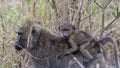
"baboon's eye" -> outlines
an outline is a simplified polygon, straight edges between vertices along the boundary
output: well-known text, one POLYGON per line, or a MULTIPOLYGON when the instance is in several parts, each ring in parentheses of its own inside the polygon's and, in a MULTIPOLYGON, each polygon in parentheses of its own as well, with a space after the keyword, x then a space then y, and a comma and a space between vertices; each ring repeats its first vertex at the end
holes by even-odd
POLYGON ((21 35, 24 33, 19 32, 16 34, 21 35))
POLYGON ((62 31, 70 31, 70 29, 62 29, 62 31))
POLYGON ((35 30, 33 28, 32 33, 33 34, 35 34, 35 30))
POLYGON ((32 34, 36 33, 35 32, 35 28, 33 26, 32 28, 32 34))

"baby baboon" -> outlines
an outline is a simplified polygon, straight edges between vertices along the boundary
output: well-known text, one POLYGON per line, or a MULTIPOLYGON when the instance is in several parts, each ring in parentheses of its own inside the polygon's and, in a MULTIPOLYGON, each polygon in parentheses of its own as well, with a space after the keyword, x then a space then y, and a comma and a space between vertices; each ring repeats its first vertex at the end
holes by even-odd
POLYGON ((72 47, 69 49, 65 50, 65 54, 70 54, 78 50, 79 49, 83 56, 88 59, 91 60, 93 59, 93 56, 89 53, 88 49, 85 48, 87 47, 91 47, 95 45, 96 40, 94 40, 94 38, 87 33, 88 32, 77 30, 75 30, 75 27, 71 24, 68 22, 64 22, 64 23, 60 25, 58 29, 59 29, 59 30, 62 34, 63 39, 66 39, 70 45, 72 47))
MULTIPOLYGON (((70 49, 64 50, 66 51, 62 54, 66 55, 64 54, 69 54, 73 53, 79 49, 83 56, 89 59, 86 60, 90 60, 94 62, 92 63, 95 64, 97 60, 98 63, 99 61, 100 67, 104 67, 105 68, 106 66, 104 57, 105 55, 103 56, 103 54, 105 52, 101 52, 101 50, 99 49, 103 48, 100 46, 104 46, 103 47, 104 48, 104 47, 106 44, 108 42, 113 44, 112 47, 114 48, 115 62, 117 68, 119 68, 118 62, 117 58, 118 60, 117 50, 117 46, 114 40, 115 39, 113 39, 109 37, 104 37, 101 39, 97 41, 98 40, 96 40, 86 32, 85 31, 75 30, 75 27, 71 24, 68 22, 64 22, 64 23, 60 25, 58 29, 59 29, 59 30, 62 34, 63 39, 67 40, 71 47, 70 49), (101 54, 102 54, 102 55, 98 56, 94 56, 94 60, 93 57, 93 55, 91 55, 91 52, 89 52, 92 47, 95 47, 93 46, 98 46, 99 50, 98 48, 98 53, 101 54)), ((94 54, 96 55, 98 54, 94 54)), ((105 49, 103 49, 102 49, 103 50, 105 49)))

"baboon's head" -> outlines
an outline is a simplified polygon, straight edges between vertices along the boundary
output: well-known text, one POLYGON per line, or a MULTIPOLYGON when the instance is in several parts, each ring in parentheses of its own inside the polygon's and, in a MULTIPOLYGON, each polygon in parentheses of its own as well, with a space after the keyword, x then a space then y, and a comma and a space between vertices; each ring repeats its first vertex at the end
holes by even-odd
POLYGON ((73 25, 69 22, 63 22, 58 28, 61 33, 63 38, 68 38, 75 30, 75 26, 73 25))
MULTIPOLYGON (((38 43, 42 42, 40 41, 44 39, 43 37, 41 40, 41 37, 45 36, 43 34, 44 30, 43 29, 40 25, 36 24, 34 24, 31 29, 31 32, 29 40, 29 44, 30 48, 34 48, 33 47, 41 44, 38 43)), ((46 35, 46 34, 45 33, 45 35, 46 35)))
POLYGON ((52 44, 54 40, 55 40, 58 38, 48 30, 45 28, 37 24, 34 24, 31 29, 31 32, 29 40, 29 47, 31 48, 39 46, 43 46, 52 44), (56 38, 54 38, 55 36, 56 38))
POLYGON ((17 30, 16 33, 18 34, 15 42, 15 49, 18 50, 22 50, 22 49, 27 47, 27 43, 29 34, 30 32, 30 28, 33 24, 34 23, 30 21, 26 23, 17 30))

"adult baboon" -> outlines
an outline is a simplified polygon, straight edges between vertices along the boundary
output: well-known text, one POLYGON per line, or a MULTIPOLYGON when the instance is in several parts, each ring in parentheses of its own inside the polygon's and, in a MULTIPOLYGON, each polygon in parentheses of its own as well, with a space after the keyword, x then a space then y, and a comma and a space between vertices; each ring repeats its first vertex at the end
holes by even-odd
MULTIPOLYGON (((57 36, 46 29, 42 27, 37 24, 33 24, 33 23, 34 22, 30 21, 26 23, 21 27, 19 28, 17 32, 18 34, 17 38, 16 39, 15 45, 15 49, 19 51, 23 49, 26 49, 30 54, 30 58, 33 68, 67 68, 69 66, 68 62, 71 61, 71 62, 74 60, 70 60, 73 58, 71 56, 67 56, 67 58, 60 59, 60 62, 59 60, 58 62, 59 59, 56 59, 56 57, 62 50, 63 52, 63 49, 67 47, 67 46, 66 42, 61 40, 62 38, 58 36, 57 36)), ((80 67, 77 63, 77 65, 75 65, 75 68, 79 68, 80 67)))
MULTIPOLYGON (((53 60, 50 64, 51 58, 52 56, 52 58, 56 56, 57 51, 59 51, 58 48, 55 52, 54 49, 55 47, 54 46, 61 38, 57 36, 56 35, 51 33, 44 28, 40 27, 38 28, 39 25, 37 24, 35 24, 31 21, 30 21, 26 23, 21 27, 17 30, 17 32, 18 36, 17 36, 15 44, 15 49, 19 51, 23 49, 23 48, 27 50, 30 54, 31 58, 31 62, 33 65, 33 67, 38 68, 55 68, 53 67, 57 68, 54 62, 56 61, 53 60), (40 42, 36 42, 34 45, 36 46, 29 45, 28 43, 29 43, 33 44, 31 43, 38 40, 35 40, 37 39, 40 38, 39 40, 41 40, 40 42), (33 40, 32 41, 29 39, 31 35, 34 36, 34 34, 37 35, 35 39, 33 40), (33 34, 34 31, 33 30, 31 34, 31 29, 32 27, 36 27, 35 29, 35 33, 33 34), (36 31, 40 30, 41 30, 39 37, 36 32, 36 31)), ((57 45, 59 45, 58 43, 57 45)))

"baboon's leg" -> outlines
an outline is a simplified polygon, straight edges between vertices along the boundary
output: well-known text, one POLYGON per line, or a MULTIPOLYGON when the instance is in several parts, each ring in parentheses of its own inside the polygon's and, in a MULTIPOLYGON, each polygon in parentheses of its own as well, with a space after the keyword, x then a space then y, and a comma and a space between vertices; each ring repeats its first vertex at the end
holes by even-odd
POLYGON ((86 48, 87 47, 89 47, 90 42, 88 42, 82 45, 80 45, 79 49, 83 56, 86 57, 86 58, 91 60, 92 58, 93 60, 93 57, 86 48))

